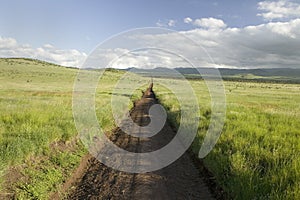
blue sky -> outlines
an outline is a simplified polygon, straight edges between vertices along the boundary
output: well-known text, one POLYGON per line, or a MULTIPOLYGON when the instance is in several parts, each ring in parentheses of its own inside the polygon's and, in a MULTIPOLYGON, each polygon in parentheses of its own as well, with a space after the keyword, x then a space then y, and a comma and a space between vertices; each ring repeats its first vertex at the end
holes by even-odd
MULTIPOLYGON (((54 59, 53 52, 57 55, 59 49, 63 56, 73 52, 75 56, 85 56, 90 52, 101 42, 113 35, 132 28, 151 27, 167 27, 181 32, 188 33, 194 30, 198 30, 198 38, 203 39, 204 31, 214 31, 210 25, 216 23, 222 35, 229 33, 228 37, 233 37, 231 29, 236 28, 241 32, 246 31, 256 37, 262 37, 261 31, 265 31, 265 34, 274 34, 274 41, 264 45, 280 48, 277 40, 286 40, 285 49, 289 47, 289 42, 298 44, 299 34, 294 29, 298 28, 300 1, 285 0, 273 1, 261 1, 251 0, 247 1, 227 0, 220 1, 196 0, 177 0, 171 1, 161 0, 149 1, 143 0, 113 1, 98 1, 94 0, 86 1, 80 0, 76 1, 66 0, 29 0, 25 1, 9 0, 1 2, 0 13, 0 57, 28 56, 32 50, 37 50, 43 52, 30 56, 67 65, 72 65, 72 63, 62 62, 63 58, 54 59), (252 33, 247 27, 253 27, 257 30, 252 33), (292 26, 294 30, 287 30, 292 26), (283 23, 290 23, 285 26, 283 23), (286 38, 282 38, 285 34, 286 38)), ((239 35, 236 41, 231 40, 227 43, 245 42, 248 48, 253 48, 251 39, 239 35), (249 39, 248 44, 244 39, 249 39)), ((282 49, 269 50, 268 60, 271 58, 269 54, 273 52, 275 57, 281 56, 277 64, 284 61, 282 49)), ((218 35, 213 38, 205 38, 218 43, 218 35)), ((246 67, 252 67, 251 63, 242 63, 246 67)), ((231 63, 223 61, 225 66, 231 63)), ((233 64, 238 67, 239 62, 233 64)), ((252 65, 258 67, 257 63, 252 65)))
POLYGON ((104 1, 99 1, 93 0, 89 1, 53 0, 49 1, 31 0, 23 1, 9 0, 1 3, 0 12, 0 35, 6 37, 12 37, 16 39, 21 43, 30 44, 37 47, 48 43, 56 47, 65 49, 74 48, 88 53, 100 42, 104 40, 110 36, 129 29, 143 27, 155 27, 157 22, 165 23, 169 20, 177 20, 176 26, 171 28, 177 30, 185 30, 192 28, 182 22, 185 17, 195 18, 213 17, 222 19, 231 27, 240 27, 262 23, 263 19, 257 16, 257 1, 244 1, 230 0, 232 1, 182 0, 169 1, 163 0, 150 1, 142 0, 134 0, 124 1, 120 0, 104 1))

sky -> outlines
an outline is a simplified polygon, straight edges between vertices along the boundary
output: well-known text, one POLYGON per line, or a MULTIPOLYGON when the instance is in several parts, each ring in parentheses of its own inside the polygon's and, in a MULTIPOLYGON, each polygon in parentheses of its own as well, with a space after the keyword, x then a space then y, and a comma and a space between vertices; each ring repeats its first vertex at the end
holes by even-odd
MULTIPOLYGON (((142 0, 132 0, 124 1, 120 0, 102 1, 91 0, 87 1, 80 0, 76 1, 66 0, 9 0, 1 1, 0 14, 0 57, 27 57, 39 59, 67 66, 79 67, 89 55, 100 43, 121 32, 136 28, 151 27, 160 27, 174 30, 183 35, 192 39, 201 45, 213 59, 215 67, 246 68, 300 67, 300 0, 259 1, 253 0, 242 1, 234 0, 211 1, 205 0, 154 0, 150 1, 142 0)), ((153 42, 163 42, 167 44, 176 43, 184 51, 189 52, 189 47, 176 41, 177 36, 174 34, 167 38, 157 34, 152 37, 153 42)), ((128 67, 138 67, 140 58, 134 58, 133 54, 123 59, 128 67)), ((180 63, 173 62, 163 54, 150 60, 158 59, 162 64, 165 59, 170 64, 177 67, 180 63)), ((120 49, 124 52, 129 49, 115 48, 101 52, 106 55, 120 49)), ((145 60, 149 60, 144 52, 142 56, 143 66, 150 66, 152 63, 145 64, 145 60)), ((212 62, 205 65, 212 66, 212 62)))

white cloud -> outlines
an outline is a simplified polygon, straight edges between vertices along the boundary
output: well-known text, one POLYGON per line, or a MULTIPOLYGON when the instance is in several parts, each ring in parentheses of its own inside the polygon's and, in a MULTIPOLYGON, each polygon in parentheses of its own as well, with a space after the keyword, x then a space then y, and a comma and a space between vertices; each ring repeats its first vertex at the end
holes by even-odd
POLYGON ((242 67, 300 67, 300 19, 296 19, 288 22, 283 22, 269 23, 256 26, 250 26, 242 28, 228 28, 216 33, 207 29, 206 38, 203 33, 195 33, 194 38, 198 37, 207 41, 211 41, 216 44, 213 46, 204 46, 217 64, 221 64, 242 67))
POLYGON ((177 22, 176 20, 171 19, 169 20, 159 20, 156 22, 156 26, 161 27, 175 27, 175 26, 177 22))
POLYGON ((275 33, 288 37, 297 39, 295 38, 299 37, 299 32, 300 30, 296 28, 300 28, 299 26, 300 22, 300 19, 296 19, 289 22, 285 22, 269 23, 266 26, 274 33, 275 33))
POLYGON ((86 54, 73 49, 74 50, 64 50, 58 49, 53 46, 49 44, 46 44, 41 47, 37 48, 34 48, 29 45, 27 45, 19 44, 15 39, 11 38, 6 38, 0 37, 0 53, 1 57, 20 57, 33 58, 42 60, 54 63, 65 66, 68 66, 77 67, 81 65, 87 56, 86 54))
MULTIPOLYGON (((226 24, 221 20, 210 18, 202 18, 202 21, 198 22, 201 26, 190 30, 177 33, 162 32, 161 34, 151 34, 146 31, 143 35, 140 31, 138 35, 129 35, 127 43, 135 47, 134 41, 139 43, 142 46, 160 47, 165 50, 183 52, 191 57, 197 57, 199 61, 198 67, 206 67, 210 66, 219 67, 244 68, 279 67, 296 67, 300 68, 300 19, 294 19, 284 22, 270 22, 259 25, 236 28, 226 27, 226 24), (195 44, 187 43, 182 36, 190 38, 203 47, 206 51, 199 51, 195 44), (206 52, 210 55, 214 62, 210 60, 206 52)), ((112 67, 124 68, 131 67, 141 67, 145 68, 162 67, 192 67, 180 57, 167 52, 144 49, 138 52, 130 52, 126 47, 126 43, 121 43, 118 48, 104 49, 99 49, 88 57, 92 58, 90 63, 86 63, 86 67, 106 67, 105 64, 110 63, 112 67)), ((49 44, 38 48, 34 48, 28 45, 19 44, 15 39, 0 37, 0 55, 3 57, 30 57, 48 61, 68 66, 79 66, 88 55, 76 50, 60 50, 49 44)), ((194 23, 197 21, 190 20, 185 20, 194 23)), ((165 21, 164 26, 165 24, 170 21, 165 21)))
POLYGON ((156 49, 143 49, 141 50, 135 51, 133 52, 129 52, 120 57, 119 57, 112 63, 111 64, 112 67, 121 68, 135 67, 136 68, 145 68, 166 67, 173 68, 171 67, 182 66, 189 64, 186 62, 180 57, 171 53, 162 50, 156 49))
MULTIPOLYGON (((218 67, 246 68, 259 68, 264 67, 268 68, 279 67, 300 67, 300 19, 296 19, 286 22, 274 22, 253 26, 249 26, 241 28, 225 28, 216 30, 211 28, 201 29, 194 29, 177 33, 168 34, 144 35, 138 37, 139 41, 144 41, 146 46, 149 44, 157 44, 157 46, 172 50, 178 48, 181 52, 188 53, 192 57, 196 57, 204 62, 199 63, 199 67, 215 66, 218 67), (192 39, 203 47, 209 54, 216 63, 210 62, 206 53, 195 50, 193 45, 185 43, 182 39, 179 34, 182 34, 192 39)), ((172 57, 171 61, 173 67, 182 66, 182 63, 172 57)))
POLYGON ((185 19, 184 17, 184 23, 185 23, 189 24, 193 22, 193 21, 190 17, 186 17, 185 19))
POLYGON ((187 24, 193 24, 195 26, 206 29, 222 29, 227 27, 223 20, 215 18, 209 17, 211 18, 202 18, 193 20, 192 18, 188 17, 187 17, 183 19, 183 22, 187 24))
POLYGON ((175 27, 176 21, 174 20, 169 20, 168 22, 168 26, 171 27, 175 27))
POLYGON ((202 19, 197 19, 192 23, 196 26, 204 28, 213 29, 221 29, 226 27, 227 26, 224 22, 223 20, 214 18, 200 18, 202 19))
POLYGON ((257 14, 259 16, 263 17, 265 20, 270 21, 275 20, 273 19, 295 18, 300 17, 300 5, 299 3, 295 3, 288 0, 281 0, 277 1, 263 1, 258 3, 258 9, 264 12, 257 14))
POLYGON ((17 46, 17 41, 15 39, 11 38, 4 38, 0 36, 0 49, 8 49, 13 48, 17 46))
POLYGON ((54 46, 50 44, 46 44, 42 46, 44 47, 42 48, 49 49, 54 49, 54 46))
MULTIPOLYGON (((118 68, 122 68, 122 69, 131 67, 140 68, 144 68, 167 67, 182 66, 187 65, 186 61, 179 57, 173 54, 163 50, 159 49, 147 48, 131 51, 127 49, 114 49, 109 48, 105 49, 97 49, 88 57, 87 61, 83 67, 96 68, 103 68, 107 67, 118 68)), ((147 40, 148 36, 144 35, 137 40, 147 40)), ((151 35, 151 38, 155 38, 156 36, 151 35)), ((133 43, 136 38, 130 38, 133 39, 133 43)))

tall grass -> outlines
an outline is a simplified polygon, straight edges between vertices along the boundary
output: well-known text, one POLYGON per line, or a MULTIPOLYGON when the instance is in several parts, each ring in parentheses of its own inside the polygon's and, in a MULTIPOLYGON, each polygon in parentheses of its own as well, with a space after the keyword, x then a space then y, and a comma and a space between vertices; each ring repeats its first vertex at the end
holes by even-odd
MULTIPOLYGON (((7 176, 3 176, 14 166, 22 166, 20 170, 22 176, 20 180, 9 187, 18 199, 47 199, 52 191, 57 191, 60 185, 67 179, 74 168, 79 164, 81 156, 87 152, 79 140, 78 142, 72 111, 72 96, 73 84, 77 74, 77 69, 69 69, 43 62, 25 59, 0 59, 0 158, 1 162, 0 167, 0 180, 3 184, 1 190, 6 190, 7 176), (65 143, 66 149, 63 150, 50 147, 59 142, 65 143), (72 145, 68 144, 72 141, 77 141, 72 145)), ((112 91, 115 83, 119 80, 123 73, 119 71, 107 71, 101 80, 96 95, 96 112, 99 122, 104 129, 104 131, 108 131, 115 127, 114 121, 111 114, 110 100, 112 91)))
POLYGON ((71 79, 75 77, 76 71, 62 68, 43 63, 20 59, 0 59, 0 111, 0 154, 2 165, 7 166, 20 163, 25 158, 35 154, 40 154, 51 142, 59 140, 67 141, 76 134, 73 124, 71 105, 72 86, 71 79))
MULTIPOLYGON (((204 160, 205 165, 214 173, 216 180, 233 199, 300 199, 300 125, 299 120, 300 116, 300 86, 291 84, 278 84, 235 82, 225 82, 227 106, 227 113, 226 120, 221 137, 213 150, 204 160)), ((0 59, 0 171, 1 175, 6 174, 10 167, 22 164, 23 168, 22 173, 25 178, 21 180, 13 186, 17 198, 24 199, 46 199, 51 191, 56 191, 78 164, 82 155, 86 152, 80 142, 76 142, 74 148, 63 151, 58 149, 51 149, 51 144, 58 142, 68 143, 76 138, 77 134, 73 120, 72 111, 72 89, 77 70, 64 68, 38 61, 23 59, 0 59)), ((99 84, 96 95, 96 113, 99 121, 106 132, 115 127, 110 105, 110 99, 112 95, 128 97, 130 90, 113 91, 114 84, 119 80, 123 73, 116 71, 108 71, 99 84)), ((208 127, 211 114, 209 93, 203 81, 190 81, 199 100, 200 114, 199 112, 200 122, 197 135, 193 143, 192 148, 197 155, 208 127)), ((180 80, 162 80, 156 79, 154 87, 156 94, 168 111, 169 117, 174 126, 179 126, 180 116, 180 106, 177 99, 171 91, 157 84, 161 81, 170 81, 180 86, 180 80)), ((130 98, 134 100, 141 96, 138 89, 130 98)), ((3 175, 0 181, 5 181, 3 175)))
MULTIPOLYGON (((204 162, 208 169, 212 171, 216 178, 216 181, 222 186, 229 196, 229 198, 238 199, 300 199, 300 125, 299 121, 300 115, 300 85, 284 84, 251 83, 243 82, 225 82, 227 105, 227 112, 226 121, 220 139, 212 151, 204 160, 204 162)), ((197 94, 200 106, 200 123, 198 133, 192 146, 193 151, 197 154, 200 148, 209 125, 211 111, 209 94, 203 81, 192 81, 191 83, 194 89, 197 94)), ((174 95, 170 93, 166 93, 163 88, 158 87, 156 91, 161 101, 169 111, 170 118, 171 122, 178 126, 179 122, 178 114, 179 106, 174 95)))

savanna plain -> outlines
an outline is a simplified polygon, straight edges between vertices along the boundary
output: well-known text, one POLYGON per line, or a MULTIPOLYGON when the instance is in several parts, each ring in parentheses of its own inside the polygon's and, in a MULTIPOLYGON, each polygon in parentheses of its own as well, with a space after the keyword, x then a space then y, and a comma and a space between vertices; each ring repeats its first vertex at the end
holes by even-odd
MULTIPOLYGON (((80 164, 82 157, 88 153, 78 136, 73 119, 72 108, 72 94, 74 81, 77 77, 78 69, 72 68, 67 68, 38 60, 9 58, 11 59, 0 59, 0 180, 0 198, 31 199, 49 199, 53 193, 58 192, 64 193, 62 186, 80 164)), ((224 81, 226 100, 226 118, 222 133, 215 147, 203 160, 204 165, 213 175, 212 180, 224 191, 226 199, 300 199, 300 84, 268 83, 249 81, 224 81)), ((99 122, 107 134, 115 128, 110 104, 112 95, 116 95, 114 91, 114 86, 127 71, 111 69, 105 71, 96 90, 96 113, 99 122)), ((211 99, 204 80, 193 79, 189 81, 197 97, 200 107, 198 132, 190 150, 197 156, 210 123, 211 115, 211 99)), ((180 125, 180 105, 175 95, 161 83, 168 82, 177 85, 180 91, 181 80, 174 79, 154 78, 154 90, 161 104, 166 108, 169 121, 175 129, 180 125)), ((145 77, 136 78, 136 74, 131 74, 133 85, 135 80, 144 81, 145 85, 131 94, 129 90, 122 90, 125 99, 127 92, 132 102, 141 96, 140 90, 144 90, 148 86, 149 78, 145 77)), ((133 103, 127 106, 132 108, 133 103)))

